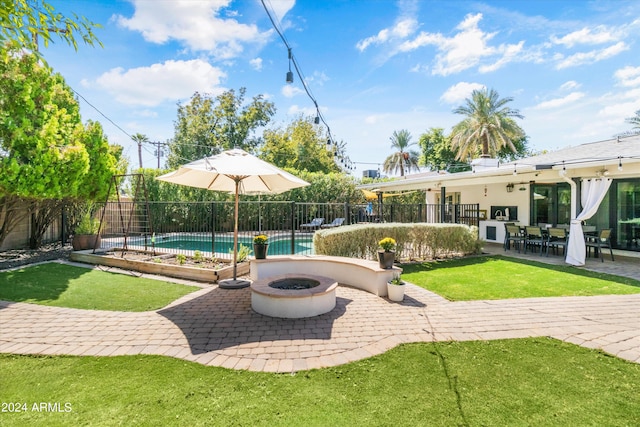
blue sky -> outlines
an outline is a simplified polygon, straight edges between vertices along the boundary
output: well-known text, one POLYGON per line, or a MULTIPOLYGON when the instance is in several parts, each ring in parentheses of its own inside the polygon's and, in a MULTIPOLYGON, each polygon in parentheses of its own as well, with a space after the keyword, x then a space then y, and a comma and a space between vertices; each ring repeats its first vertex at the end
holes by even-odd
MULTIPOLYGON (((631 128, 624 120, 640 109, 640 2, 620 0, 602 1, 562 0, 511 1, 265 0, 286 38, 335 140, 344 140, 357 177, 366 169, 376 169, 391 152, 390 137, 394 130, 409 129, 416 143, 420 135, 431 127, 442 127, 447 133, 462 117, 451 113, 475 88, 488 87, 497 90, 502 97, 513 97, 511 105, 526 117, 519 121, 535 150, 549 150, 605 139, 631 128)), ((151 0, 109 1, 49 0, 58 12, 79 14, 103 26, 95 31, 104 48, 80 45, 77 52, 60 41, 42 51, 51 66, 65 77, 66 81, 103 115, 81 100, 82 118, 101 121, 111 142, 123 145, 133 167, 138 165, 136 145, 125 134, 144 133, 153 141, 164 142, 172 137, 178 102, 186 102, 195 91, 218 94, 225 90, 246 87, 248 99, 260 93, 276 104, 277 112, 270 126, 284 126, 302 113, 315 116, 315 108, 296 76, 293 85, 284 82, 288 67, 287 50, 271 24, 259 0, 151 0), (125 131, 111 124, 104 115, 125 131)), ((152 145, 144 148, 144 167, 156 167, 152 145)))

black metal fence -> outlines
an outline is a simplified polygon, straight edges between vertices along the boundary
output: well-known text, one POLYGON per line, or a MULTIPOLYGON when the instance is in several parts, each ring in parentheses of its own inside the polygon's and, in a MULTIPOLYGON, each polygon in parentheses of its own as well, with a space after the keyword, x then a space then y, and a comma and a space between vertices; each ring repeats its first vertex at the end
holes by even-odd
MULTIPOLYGON (((239 246, 245 246, 250 255, 252 248, 252 240, 255 235, 262 234, 269 236, 269 254, 313 254, 312 240, 314 231, 337 221, 344 225, 371 222, 399 222, 403 223, 424 222, 438 223, 442 222, 478 225, 479 205, 376 204, 304 203, 288 202, 239 201, 238 228, 239 246), (322 224, 318 226, 311 221, 322 217, 322 224)), ((190 255, 199 250, 204 257, 230 258, 233 245, 234 217, 234 202, 229 202, 108 202, 104 208, 101 249, 114 247, 190 255)))

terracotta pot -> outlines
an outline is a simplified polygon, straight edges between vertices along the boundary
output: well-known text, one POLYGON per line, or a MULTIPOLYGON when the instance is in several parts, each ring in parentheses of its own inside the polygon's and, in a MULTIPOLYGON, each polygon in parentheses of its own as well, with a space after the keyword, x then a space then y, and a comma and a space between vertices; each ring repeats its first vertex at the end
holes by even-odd
POLYGON ((393 268, 393 264, 395 259, 395 252, 393 251, 378 251, 378 256, 380 268, 386 269, 390 269, 393 268))
POLYGON ((253 250, 255 259, 266 259, 267 254, 268 250, 268 244, 254 244, 253 246, 253 250))
POLYGON ((92 249, 100 247, 101 239, 101 235, 91 234, 79 234, 74 236, 72 240, 72 244, 74 251, 85 250, 92 249))

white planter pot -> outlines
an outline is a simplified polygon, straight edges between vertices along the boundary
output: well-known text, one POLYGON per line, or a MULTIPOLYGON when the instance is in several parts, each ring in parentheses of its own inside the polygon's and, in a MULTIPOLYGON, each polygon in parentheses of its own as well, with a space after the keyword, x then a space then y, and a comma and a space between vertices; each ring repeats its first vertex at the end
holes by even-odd
POLYGON ((388 283, 387 282, 388 298, 392 301, 400 302, 403 301, 405 289, 405 285, 396 285, 388 283))

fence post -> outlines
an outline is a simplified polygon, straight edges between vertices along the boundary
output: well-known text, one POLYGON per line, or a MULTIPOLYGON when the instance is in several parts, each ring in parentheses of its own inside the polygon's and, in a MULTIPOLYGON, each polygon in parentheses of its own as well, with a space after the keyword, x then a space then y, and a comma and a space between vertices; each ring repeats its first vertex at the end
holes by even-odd
POLYGON ((215 258, 215 201, 212 201, 211 204, 211 244, 212 258, 215 258))
POLYGON ((347 225, 351 224, 350 206, 346 201, 344 204, 344 210, 345 220, 347 224, 347 225))
POLYGON ((294 201, 292 201, 290 210, 291 218, 290 229, 291 227, 291 237, 290 242, 291 240, 290 254, 295 254, 295 205, 296 205, 294 201))

